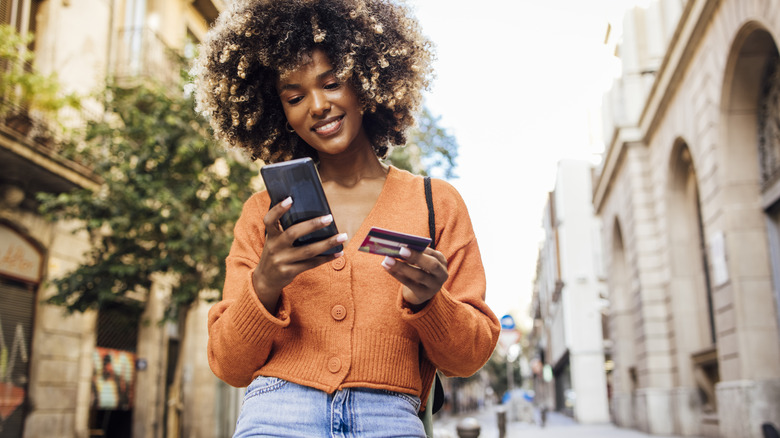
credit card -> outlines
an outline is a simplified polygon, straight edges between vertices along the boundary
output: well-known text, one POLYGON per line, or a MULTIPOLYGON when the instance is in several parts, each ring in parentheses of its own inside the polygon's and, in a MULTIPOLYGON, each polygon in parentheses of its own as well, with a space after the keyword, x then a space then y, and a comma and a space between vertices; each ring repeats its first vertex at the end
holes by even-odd
POLYGON ((376 227, 372 227, 358 250, 375 254, 396 257, 400 256, 399 250, 405 247, 417 251, 423 251, 430 243, 432 239, 429 238, 388 230, 376 227))

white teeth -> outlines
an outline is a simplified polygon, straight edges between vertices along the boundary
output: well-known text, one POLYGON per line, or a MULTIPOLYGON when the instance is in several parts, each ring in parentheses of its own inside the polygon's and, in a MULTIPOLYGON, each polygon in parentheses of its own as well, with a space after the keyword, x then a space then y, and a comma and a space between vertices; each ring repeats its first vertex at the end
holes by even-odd
POLYGON ((339 121, 338 119, 325 125, 319 127, 315 129, 318 132, 326 131, 331 129, 335 127, 339 122, 340 120, 339 121))

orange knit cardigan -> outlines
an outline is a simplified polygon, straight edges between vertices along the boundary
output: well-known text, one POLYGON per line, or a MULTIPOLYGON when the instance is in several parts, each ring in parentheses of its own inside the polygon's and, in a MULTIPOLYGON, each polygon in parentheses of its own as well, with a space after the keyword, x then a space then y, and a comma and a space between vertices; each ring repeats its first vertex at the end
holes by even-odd
POLYGON ((348 387, 365 387, 391 390, 420 396, 425 402, 436 367, 449 376, 467 376, 477 372, 490 356, 497 341, 501 325, 484 301, 486 283, 481 257, 465 204, 455 189, 443 180, 432 180, 437 249, 447 257, 449 277, 440 292, 421 310, 413 314, 403 303, 400 284, 380 266, 384 257, 357 251, 372 225, 422 236, 429 235, 427 210, 422 178, 390 166, 384 186, 375 205, 356 234, 345 245, 344 256, 301 274, 282 291, 277 313, 271 315, 260 302, 253 289, 251 277, 263 250, 265 232, 262 220, 271 203, 265 191, 254 195, 247 201, 235 226, 234 242, 226 261, 227 271, 222 300, 210 309, 208 321, 209 334, 208 357, 212 371, 229 385, 245 387, 258 375, 276 377, 329 392, 348 387))

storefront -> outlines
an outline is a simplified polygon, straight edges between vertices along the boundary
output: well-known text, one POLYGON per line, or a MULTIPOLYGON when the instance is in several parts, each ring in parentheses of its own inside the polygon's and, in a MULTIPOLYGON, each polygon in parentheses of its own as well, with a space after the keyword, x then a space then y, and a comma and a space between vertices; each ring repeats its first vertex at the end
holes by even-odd
POLYGON ((43 258, 42 251, 32 242, 7 224, 0 222, 0 437, 21 437, 28 403, 28 389, 30 356, 36 292, 42 276, 43 258))

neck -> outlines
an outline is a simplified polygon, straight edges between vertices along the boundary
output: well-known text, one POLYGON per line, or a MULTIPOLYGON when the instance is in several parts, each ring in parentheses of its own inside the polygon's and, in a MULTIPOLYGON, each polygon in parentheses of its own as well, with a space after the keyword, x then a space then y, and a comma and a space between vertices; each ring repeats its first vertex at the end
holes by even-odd
POLYGON ((334 182, 340 185, 349 187, 353 186, 363 179, 384 178, 387 172, 388 167, 380 162, 370 146, 336 155, 330 155, 320 154, 318 170, 323 182, 334 182))

